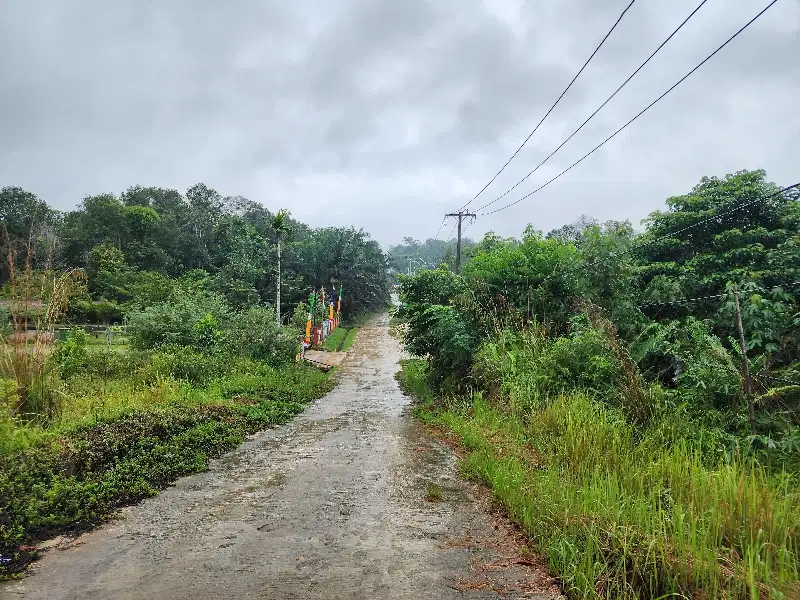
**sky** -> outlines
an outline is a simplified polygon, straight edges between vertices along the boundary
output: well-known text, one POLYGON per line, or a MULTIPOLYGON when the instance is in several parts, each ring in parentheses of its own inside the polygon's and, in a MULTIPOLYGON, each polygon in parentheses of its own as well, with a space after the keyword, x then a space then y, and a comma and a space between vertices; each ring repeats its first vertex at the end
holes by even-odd
MULTIPOLYGON (((529 134, 613 24, 630 0, 341 0, 337 1, 217 0, 69 0, 4 0, 0 6, 0 186, 20 185, 62 211, 76 207, 85 195, 120 192, 135 184, 184 190, 201 181, 226 196, 241 195, 273 209, 288 208, 294 217, 313 226, 351 225, 369 232, 386 247, 408 236, 421 240, 452 234, 452 220, 440 229, 444 213, 454 211, 478 193, 529 134)), ((762 18, 633 125, 563 177, 512 208, 477 218, 465 234, 476 239, 490 230, 504 236, 518 236, 528 223, 545 232, 586 214, 600 219, 629 219, 636 225, 670 196, 688 192, 703 177, 762 167, 773 182, 784 185, 799 181, 800 74, 800 0, 779 0, 762 18)), ((609 96, 697 5, 700 0, 637 0, 569 92, 504 172, 469 208, 476 208, 496 198, 528 173, 609 96)), ((548 163, 492 208, 528 193, 574 162, 672 85, 767 4, 769 0, 710 0, 645 69, 548 163)))

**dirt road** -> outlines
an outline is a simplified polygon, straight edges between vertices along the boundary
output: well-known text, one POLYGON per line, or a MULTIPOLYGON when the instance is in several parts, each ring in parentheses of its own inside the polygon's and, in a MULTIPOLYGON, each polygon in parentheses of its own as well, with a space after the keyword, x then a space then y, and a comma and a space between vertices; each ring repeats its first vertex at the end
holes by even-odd
POLYGON ((458 479, 452 452, 428 436, 408 414, 409 399, 402 395, 395 380, 400 348, 387 332, 387 317, 378 318, 361 330, 355 347, 341 368, 338 387, 289 424, 254 436, 237 450, 212 463, 208 472, 185 478, 156 497, 123 511, 121 519, 82 537, 69 547, 48 551, 26 579, 0 587, 0 597, 35 599, 330 599, 361 599, 550 598, 552 594, 531 593, 545 576, 516 555, 502 524, 487 516, 468 486, 458 479), (442 500, 434 503, 426 499, 431 484, 442 486, 442 500))

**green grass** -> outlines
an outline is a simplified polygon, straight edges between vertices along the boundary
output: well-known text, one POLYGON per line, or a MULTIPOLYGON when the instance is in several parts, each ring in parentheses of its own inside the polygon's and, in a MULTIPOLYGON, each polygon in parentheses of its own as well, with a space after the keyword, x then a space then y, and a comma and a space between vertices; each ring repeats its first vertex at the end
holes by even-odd
POLYGON ((22 424, 0 414, 0 555, 11 560, 0 565, 0 579, 20 573, 35 556, 35 552, 21 549, 55 534, 86 529, 108 518, 116 508, 154 494, 178 477, 205 469, 209 459, 237 446, 249 433, 290 420, 312 400, 326 393, 332 386, 331 380, 318 370, 300 365, 280 368, 246 361, 231 366, 231 371, 202 387, 160 376, 153 381, 138 380, 129 376, 104 380, 84 378, 66 382, 60 392, 65 398, 59 418, 46 427, 22 424))
POLYGON ((347 330, 347 335, 344 340, 341 347, 341 351, 348 351, 353 345, 355 341, 358 329, 357 327, 352 327, 347 330))
POLYGON ((348 330, 344 327, 340 326, 335 329, 324 342, 324 349, 327 351, 338 351, 342 345, 347 335, 348 330))
POLYGON ((530 537, 572 598, 800 598, 798 582, 798 552, 800 548, 800 497, 796 480, 788 475, 770 476, 756 463, 703 455, 698 445, 683 437, 690 425, 666 418, 641 431, 631 425, 616 411, 577 393, 553 399, 549 404, 520 418, 477 395, 458 404, 436 402, 427 387, 423 361, 405 361, 399 378, 405 390, 421 398, 418 416, 456 437, 468 451, 461 465, 465 473, 484 482, 530 537))
POLYGON ((101 332, 96 337, 93 333, 88 336, 87 341, 87 346, 92 347, 110 347, 116 349, 123 349, 129 347, 129 337, 125 334, 119 333, 115 333, 112 339, 110 346, 107 342, 106 334, 101 332))

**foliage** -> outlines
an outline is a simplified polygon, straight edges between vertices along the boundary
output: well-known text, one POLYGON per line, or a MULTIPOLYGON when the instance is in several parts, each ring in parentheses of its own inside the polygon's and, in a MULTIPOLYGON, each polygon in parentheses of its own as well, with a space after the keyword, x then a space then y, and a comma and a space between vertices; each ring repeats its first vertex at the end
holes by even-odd
POLYGON ((183 295, 174 302, 167 302, 153 305, 145 309, 129 313, 128 333, 133 347, 139 349, 150 349, 167 344, 175 344, 194 347, 201 350, 207 349, 221 342, 222 335, 218 329, 219 323, 225 323, 229 318, 230 308, 222 297, 214 294, 207 294, 198 296, 183 295))
MULTIPOLYGON (((715 435, 680 414, 665 412, 643 430, 636 430, 620 412, 574 391, 526 414, 524 421, 475 394, 464 411, 454 404, 444 408, 425 403, 417 411, 424 419, 453 433, 468 451, 463 460, 463 470, 484 482, 542 552, 571 598, 651 598, 673 596, 707 598, 792 597, 797 589, 800 497, 787 476, 770 476, 757 465, 718 455, 715 459, 702 459, 715 435)), ((426 372, 413 362, 403 364, 404 390, 421 390, 428 399, 426 372)))
POLYGON ((84 366, 87 356, 87 352, 86 347, 88 339, 86 332, 82 329, 72 329, 64 339, 59 341, 53 356, 55 362, 59 373, 62 379, 69 379, 76 375, 84 366))
MULTIPOLYGON (((20 188, 7 187, 0 190, 0 222, 5 228, 0 245, 9 249, 19 265, 28 262, 32 268, 85 269, 91 298, 71 314, 74 323, 122 321, 93 313, 88 301, 107 301, 137 310, 173 300, 185 292, 198 293, 215 292, 236 309, 268 303, 274 306, 277 274, 275 249, 281 240, 281 313, 289 314, 293 306, 307 298, 312 289, 325 285, 344 286, 343 311, 346 315, 383 307, 389 295, 388 261, 377 243, 363 231, 340 227, 313 229, 293 219, 287 211, 271 212, 261 205, 240 197, 225 197, 203 184, 197 184, 181 195, 178 191, 154 187, 133 186, 118 196, 106 194, 85 197, 77 209, 57 216, 43 200, 20 188)), ((0 286, 10 278, 6 261, 0 268, 0 286)))
MULTIPOLYGON (((581 389, 614 405, 625 401, 629 417, 645 424, 654 405, 665 401, 685 408, 745 444, 753 432, 744 418, 746 407, 733 299, 733 287, 740 289, 742 318, 751 370, 767 371, 790 367, 800 359, 800 281, 797 227, 800 212, 798 198, 789 194, 758 202, 758 198, 777 189, 761 171, 743 171, 723 178, 705 178, 687 195, 667 199, 668 210, 651 214, 645 231, 637 236, 628 222, 599 222, 585 217, 544 236, 528 226, 520 239, 505 239, 491 233, 478 243, 459 278, 440 268, 400 277, 402 306, 396 317, 404 321, 404 341, 409 352, 428 360, 436 387, 454 373, 462 384, 492 393, 499 392, 497 374, 486 371, 486 353, 505 356, 508 370, 527 361, 531 378, 526 389, 532 405, 560 391, 581 389), (590 326, 577 326, 581 314, 591 316, 590 326)), ((757 405, 756 435, 771 435, 777 426, 773 417, 757 405)))
POLYGON ((72 323, 91 324, 95 325, 100 324, 105 324, 120 323, 124 320, 125 314, 125 310, 124 306, 114 301, 105 300, 95 301, 88 299, 75 298, 70 303, 66 313, 67 320, 72 323))
POLYGON ((299 337, 294 330, 285 328, 277 325, 274 310, 270 308, 252 307, 245 311, 234 315, 231 324, 231 331, 229 335, 230 344, 236 353, 245 356, 272 364, 286 364, 293 361, 299 350, 299 337))
POLYGON ((743 171, 721 178, 705 178, 688 194, 667 199, 667 210, 654 212, 638 235, 629 224, 585 219, 543 235, 529 226, 518 240, 489 234, 477 245, 459 277, 436 270, 400 278, 403 307, 397 313, 407 351, 424 360, 425 369, 405 365, 404 387, 423 394, 439 411, 426 417, 456 432, 470 451, 465 467, 485 481, 543 551, 573 597, 635 598, 640 597, 795 597, 800 591, 797 550, 800 503, 793 481, 799 472, 800 294, 800 193, 787 193, 764 199, 778 189, 761 171, 743 171), (738 289, 745 351, 740 351, 738 318, 733 296, 738 289), (749 386, 743 374, 745 363, 751 375, 749 386))

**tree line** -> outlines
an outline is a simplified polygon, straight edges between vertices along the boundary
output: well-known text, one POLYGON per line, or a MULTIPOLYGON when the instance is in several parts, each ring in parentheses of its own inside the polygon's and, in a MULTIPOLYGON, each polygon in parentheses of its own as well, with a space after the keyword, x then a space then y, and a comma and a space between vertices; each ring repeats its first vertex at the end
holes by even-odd
POLYGON ((256 304, 275 306, 280 250, 281 286, 281 314, 288 319, 294 306, 306 299, 313 288, 333 284, 344 287, 343 314, 352 314, 382 306, 388 294, 387 260, 378 243, 362 230, 346 227, 313 228, 280 211, 273 212, 258 203, 239 196, 225 196, 201 183, 190 187, 184 194, 169 188, 133 186, 120 194, 87 195, 74 210, 57 211, 36 195, 19 187, 5 187, 0 190, 0 221, 3 227, 2 242, 5 257, 0 266, 0 285, 9 281, 13 262, 18 268, 27 261, 34 270, 82 269, 86 273, 89 297, 85 309, 90 318, 119 317, 121 306, 133 303, 145 304, 164 299, 179 279, 182 289, 193 286, 220 294, 234 309, 256 304))

